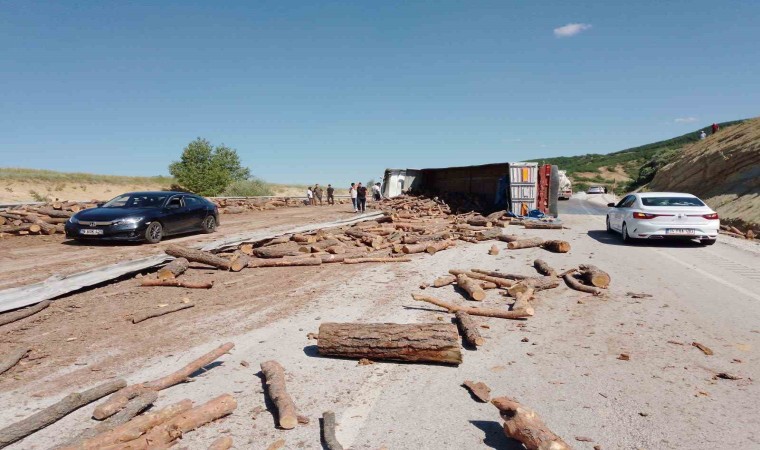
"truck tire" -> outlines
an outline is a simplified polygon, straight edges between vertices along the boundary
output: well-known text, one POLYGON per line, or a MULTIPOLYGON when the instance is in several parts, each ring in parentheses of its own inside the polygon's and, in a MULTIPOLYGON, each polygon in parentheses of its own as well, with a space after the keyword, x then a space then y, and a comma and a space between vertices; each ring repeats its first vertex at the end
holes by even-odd
POLYGON ((558 208, 559 186, 559 171, 558 166, 552 164, 551 168, 551 172, 548 197, 548 208, 549 214, 555 217, 558 217, 558 208))

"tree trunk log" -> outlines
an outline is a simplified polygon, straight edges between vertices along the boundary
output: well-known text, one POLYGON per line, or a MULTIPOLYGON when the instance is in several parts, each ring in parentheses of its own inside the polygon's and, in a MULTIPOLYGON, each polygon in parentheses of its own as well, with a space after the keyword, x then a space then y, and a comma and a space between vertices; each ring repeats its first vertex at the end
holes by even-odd
POLYGON ((474 347, 482 346, 485 342, 485 339, 480 335, 477 325, 470 315, 462 311, 456 311, 455 314, 461 333, 467 343, 474 347))
POLYGON ((186 281, 178 279, 155 279, 143 278, 140 283, 140 286, 145 287, 179 287, 193 289, 209 289, 213 287, 213 281, 207 282, 198 282, 186 281))
POLYGON ((439 288, 445 286, 453 284, 456 280, 456 275, 448 275, 437 278, 433 283, 433 287, 439 288))
POLYGON ((479 241, 483 241, 493 239, 497 239, 502 233, 501 228, 489 228, 491 229, 480 231, 475 232, 475 238, 479 241))
POLYGON ((173 260, 162 268, 158 270, 157 275, 158 279, 162 280, 173 279, 177 277, 186 271, 189 267, 189 261, 185 258, 181 257, 173 260))
POLYGON ((492 222, 486 218, 482 216, 476 216, 467 220, 466 223, 473 226, 477 226, 490 227, 492 226, 492 222))
POLYGON ((534 411, 526 408, 516 401, 507 397, 499 397, 492 400, 492 404, 498 408, 504 421, 505 419, 504 429, 506 436, 515 439, 524 444, 527 450, 570 450, 571 447, 551 431, 548 428, 534 411))
POLYGON ((313 235, 294 234, 291 238, 292 241, 302 244, 309 244, 316 243, 318 238, 314 235, 313 235))
POLYGON ((519 319, 529 317, 533 315, 525 311, 513 311, 491 308, 478 308, 465 306, 461 306, 428 296, 419 294, 411 294, 414 300, 427 302, 443 308, 454 313, 458 311, 462 311, 475 316, 489 317, 509 319, 519 319))
POLYGON ((308 256, 289 259, 251 259, 248 264, 248 267, 253 268, 276 267, 310 266, 314 266, 321 265, 323 261, 320 257, 313 257, 308 256))
POLYGON ((492 213, 485 216, 489 221, 495 221, 500 220, 503 216, 507 215, 507 211, 505 210, 500 210, 502 211, 497 211, 492 213))
POLYGON ((41 311, 50 306, 51 302, 50 300, 46 300, 33 306, 23 309, 8 313, 5 313, 0 316, 0 326, 17 321, 24 318, 31 316, 41 311))
POLYGON ((230 259, 230 270, 234 272, 238 272, 247 267, 249 262, 251 258, 244 253, 240 251, 236 251, 230 259))
POLYGON ((436 242, 428 243, 425 250, 429 254, 433 255, 439 251, 444 250, 454 245, 453 241, 447 240, 441 240, 436 242))
POLYGON ((516 300, 512 306, 512 311, 523 311, 531 315, 534 315, 534 309, 532 305, 531 306, 530 301, 535 291, 531 288, 529 288, 523 292, 516 293, 516 300))
POLYGON ((424 243, 412 244, 407 244, 402 246, 402 252, 406 254, 412 254, 425 252, 427 248, 427 243, 422 242, 424 243))
POLYGON ((178 311, 194 307, 194 303, 182 303, 174 305, 168 306, 163 308, 146 311, 135 314, 132 319, 132 323, 135 324, 146 320, 152 318, 157 317, 178 311))
POLYGON ((557 275, 556 271, 547 263, 541 259, 535 259, 534 262, 534 266, 537 271, 541 274, 547 276, 556 277, 557 275))
POLYGON ((151 406, 158 399, 158 392, 146 390, 136 397, 129 401, 125 408, 107 419, 101 422, 95 426, 84 431, 75 437, 71 442, 76 443, 81 441, 85 441, 89 439, 107 432, 131 420, 136 416, 151 406))
POLYGON ((578 291, 589 293, 596 295, 601 295, 602 291, 601 289, 594 286, 589 286, 584 284, 579 281, 571 274, 566 274, 563 278, 568 287, 578 291))
POLYGON ((556 253, 567 253, 570 251, 571 247, 569 243, 565 241, 559 240, 550 240, 542 242, 541 246, 544 249, 556 253))
POLYGON ((509 243, 520 240, 520 237, 519 237, 515 235, 506 235, 502 234, 497 237, 498 240, 509 243))
POLYGON ((302 254, 299 250, 299 246, 291 242, 288 243, 256 248, 253 250, 253 254, 257 257, 262 258, 280 258, 288 256, 298 256, 302 254))
POLYGON ((579 266, 579 277, 584 280, 586 284, 605 289, 607 289, 611 281, 610 275, 593 265, 588 265, 584 264, 579 266))
POLYGON ((292 235, 283 235, 285 236, 276 237, 268 241, 261 245, 261 247, 272 246, 272 245, 283 244, 288 243, 291 239, 292 235))
POLYGON ((208 450, 228 450, 232 447, 233 443, 232 437, 226 436, 217 438, 209 447, 208 450))
POLYGON ((490 248, 488 254, 492 256, 495 256, 499 254, 499 248, 495 245, 497 244, 493 244, 490 248))
POLYGON ((335 429, 336 425, 335 413, 331 411, 327 411, 323 413, 322 428, 323 436, 326 446, 328 450, 343 450, 343 446, 338 442, 336 435, 335 429))
POLYGON ((526 220, 523 224, 524 228, 529 229, 562 229, 563 227, 562 223, 526 220))
POLYGON ((50 217, 63 218, 69 219, 74 213, 72 212, 56 210, 51 208, 39 208, 34 211, 41 215, 45 215, 50 217))
POLYGON ((410 262, 412 258, 406 257, 360 257, 358 258, 345 258, 343 261, 344 264, 352 264, 380 262, 380 263, 395 262, 410 262))
POLYGON ((504 273, 496 271, 491 271, 480 269, 474 268, 476 269, 472 269, 472 272, 478 273, 492 277, 501 278, 509 280, 521 280, 531 278, 530 276, 515 274, 504 273))
POLYGON ((422 242, 434 241, 443 240, 449 239, 452 235, 447 231, 437 233, 424 235, 408 235, 403 237, 403 244, 416 244, 422 242))
POLYGON ((442 363, 459 365, 462 360, 456 325, 450 324, 396 324, 324 323, 319 326, 318 347, 320 355, 350 358, 366 358, 372 360, 386 360, 442 363))
POLYGON ((14 366, 29 353, 30 349, 28 348, 21 348, 9 353, 7 356, 0 358, 0 374, 5 372, 14 366))
POLYGON ((284 429, 294 429, 298 423, 298 416, 296 407, 291 397, 288 393, 286 387, 284 369, 277 361, 272 360, 261 363, 261 369, 266 379, 267 393, 277 409, 278 423, 284 429))
POLYGON ((92 402, 116 391, 126 386, 126 382, 122 379, 117 379, 100 385, 80 393, 73 393, 68 395, 58 402, 20 421, 10 425, 0 430, 0 449, 54 423, 70 413, 92 402))
POLYGON ((457 274, 457 283, 458 287, 465 291, 472 300, 479 301, 484 301, 486 294, 480 285, 474 280, 470 278, 464 274, 457 274))
POLYGON ((510 295, 516 298, 518 293, 526 292, 529 288, 537 291, 555 288, 559 286, 559 280, 555 277, 544 276, 540 277, 535 277, 522 280, 508 289, 510 295))
POLYGON ((476 272, 466 271, 452 269, 448 271, 452 275, 457 276, 463 274, 470 278, 488 282, 495 284, 497 286, 504 288, 508 288, 514 284, 512 281, 502 278, 491 276, 476 272))
POLYGON ((527 248, 538 247, 542 245, 544 241, 540 238, 528 238, 530 239, 525 239, 509 242, 507 245, 509 249, 522 249, 527 248))
POLYGON ((229 260, 205 251, 184 247, 177 245, 170 245, 165 250, 166 253, 177 258, 183 257, 192 262, 196 262, 208 265, 223 270, 230 270, 230 264, 229 260))

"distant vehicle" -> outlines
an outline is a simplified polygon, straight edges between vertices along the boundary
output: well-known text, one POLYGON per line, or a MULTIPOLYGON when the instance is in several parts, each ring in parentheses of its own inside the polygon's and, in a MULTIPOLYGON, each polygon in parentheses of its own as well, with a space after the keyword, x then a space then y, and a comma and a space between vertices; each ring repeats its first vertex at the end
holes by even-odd
POLYGON ((600 186, 592 186, 587 189, 587 194, 603 194, 606 192, 604 187, 600 186))
POLYGON ((720 223, 718 214, 697 197, 686 193, 651 192, 630 194, 626 196, 616 204, 612 203, 607 204, 611 209, 607 214, 607 232, 620 232, 624 241, 629 242, 639 239, 698 239, 703 245, 711 245, 716 242, 720 223))
POLYGON ((572 184, 570 179, 566 176, 566 171, 562 170, 558 171, 559 175, 559 185, 558 200, 567 200, 571 198, 572 194, 572 184))
POLYGON ((136 192, 123 194, 96 208, 82 210, 70 218, 65 225, 66 237, 78 240, 108 240, 160 242, 162 238, 168 235, 200 231, 206 233, 214 232, 218 225, 218 209, 215 204, 202 197, 182 192, 136 192))

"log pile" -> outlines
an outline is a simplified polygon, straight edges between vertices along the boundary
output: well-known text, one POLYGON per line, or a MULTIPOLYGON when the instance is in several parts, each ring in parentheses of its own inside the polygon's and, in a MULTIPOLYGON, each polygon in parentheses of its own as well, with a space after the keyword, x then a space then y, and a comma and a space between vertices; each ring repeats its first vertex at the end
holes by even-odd
POLYGON ((6 234, 13 235, 50 235, 58 233, 64 233, 64 223, 77 212, 82 210, 96 207, 98 202, 94 200, 90 202, 62 202, 58 201, 32 205, 21 205, 0 210, 0 235, 6 234))
MULTIPOLYGON (((306 202, 305 198, 299 197, 285 197, 257 198, 208 198, 218 207, 221 214, 237 214, 254 211, 263 211, 272 210, 285 207, 297 207, 306 206, 306 202)), ((350 201, 340 198, 334 201, 338 204, 345 204, 350 201)))

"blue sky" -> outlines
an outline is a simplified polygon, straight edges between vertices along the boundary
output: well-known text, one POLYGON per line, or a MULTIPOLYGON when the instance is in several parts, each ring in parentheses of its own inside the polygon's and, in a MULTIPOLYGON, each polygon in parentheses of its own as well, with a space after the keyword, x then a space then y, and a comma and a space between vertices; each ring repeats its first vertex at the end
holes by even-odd
POLYGON ((167 167, 197 135, 236 148, 253 173, 272 182, 343 184, 380 176, 385 167, 430 167, 520 160, 539 157, 613 151, 678 135, 715 122, 757 116, 760 103, 760 2, 686 1, 586 2, 550 1, 344 1, 107 2, 103 1, 46 2, 0 1, 0 166, 131 175, 167 174, 167 167))

